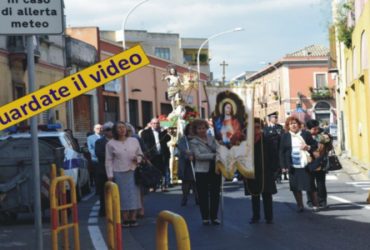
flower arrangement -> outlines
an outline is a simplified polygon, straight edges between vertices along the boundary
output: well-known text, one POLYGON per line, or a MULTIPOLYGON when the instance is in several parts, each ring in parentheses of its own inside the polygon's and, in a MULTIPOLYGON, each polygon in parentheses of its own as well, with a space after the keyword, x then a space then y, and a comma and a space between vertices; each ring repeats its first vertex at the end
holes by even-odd
POLYGON ((167 116, 164 114, 162 114, 158 116, 158 120, 161 121, 168 121, 167 116))
POLYGON ((199 117, 199 113, 195 111, 187 111, 184 116, 183 119, 189 122, 190 122, 199 117))

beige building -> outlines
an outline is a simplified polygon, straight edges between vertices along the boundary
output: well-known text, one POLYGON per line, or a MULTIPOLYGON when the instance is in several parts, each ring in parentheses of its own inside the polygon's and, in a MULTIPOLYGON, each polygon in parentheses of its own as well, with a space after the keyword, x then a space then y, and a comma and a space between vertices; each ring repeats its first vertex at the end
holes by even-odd
MULTIPOLYGON (((0 36, 0 106, 6 104, 27 94, 28 93, 27 60, 26 45, 25 36, 0 36)), ((36 42, 35 57, 35 84, 37 89, 41 88, 49 84, 64 78, 66 61, 64 53, 65 44, 63 36, 49 35, 37 36, 36 42)), ((45 112, 38 116, 38 124, 44 124, 52 122, 57 122, 61 123, 63 127, 67 127, 67 118, 65 105, 60 105, 45 112)), ((27 122, 23 122, 25 125, 27 122)))
MULTIPOLYGON (((175 33, 160 33, 148 32, 144 30, 126 30, 125 35, 126 47, 131 47, 137 44, 141 45, 147 54, 172 62, 178 65, 186 65, 196 70, 197 68, 197 53, 200 46, 207 39, 201 38, 181 38, 179 34, 175 33)), ((200 54, 200 71, 208 76, 210 75, 208 43, 203 48, 200 54)), ((122 44, 122 31, 101 31, 100 33, 102 39, 118 42, 122 44)))

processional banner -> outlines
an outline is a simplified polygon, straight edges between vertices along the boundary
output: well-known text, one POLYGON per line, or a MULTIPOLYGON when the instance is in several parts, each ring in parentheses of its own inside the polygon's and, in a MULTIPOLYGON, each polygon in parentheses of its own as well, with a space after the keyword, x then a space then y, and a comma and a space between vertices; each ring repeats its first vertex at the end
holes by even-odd
POLYGON ((212 118, 215 138, 218 144, 216 159, 216 172, 221 173, 227 179, 232 179, 236 170, 242 175, 247 178, 254 178, 254 90, 254 86, 246 86, 244 87, 236 87, 232 88, 228 87, 207 87, 206 89, 212 113, 212 118))

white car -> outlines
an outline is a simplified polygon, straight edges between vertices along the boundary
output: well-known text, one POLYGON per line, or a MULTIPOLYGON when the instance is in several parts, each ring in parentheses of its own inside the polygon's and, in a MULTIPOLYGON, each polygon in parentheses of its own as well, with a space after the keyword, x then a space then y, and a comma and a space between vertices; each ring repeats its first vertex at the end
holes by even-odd
MULTIPOLYGON (((50 145, 55 149, 59 148, 64 151, 59 162, 57 162, 58 167, 62 167, 66 175, 72 176, 76 186, 78 196, 81 197, 83 193, 88 192, 90 188, 88 166, 88 161, 83 155, 79 148, 68 133, 64 132, 52 131, 38 131, 38 136, 39 140, 46 142, 50 145)), ((19 138, 23 138, 30 139, 32 135, 28 132, 23 132, 21 133, 16 133, 5 136, 0 138, 0 140, 8 140, 19 138)), ((44 178, 46 177, 42 177, 44 182, 50 182, 44 178)), ((44 194, 47 190, 42 190, 44 194)))

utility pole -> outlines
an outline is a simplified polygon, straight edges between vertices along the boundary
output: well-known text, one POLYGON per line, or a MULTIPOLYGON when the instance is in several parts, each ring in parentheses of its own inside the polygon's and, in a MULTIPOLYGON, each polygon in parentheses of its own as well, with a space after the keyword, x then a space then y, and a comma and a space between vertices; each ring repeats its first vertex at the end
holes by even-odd
POLYGON ((219 65, 222 66, 223 70, 221 71, 223 72, 222 75, 223 73, 222 80, 222 86, 225 86, 225 81, 226 77, 225 74, 226 68, 228 65, 225 61, 225 60, 219 65))

